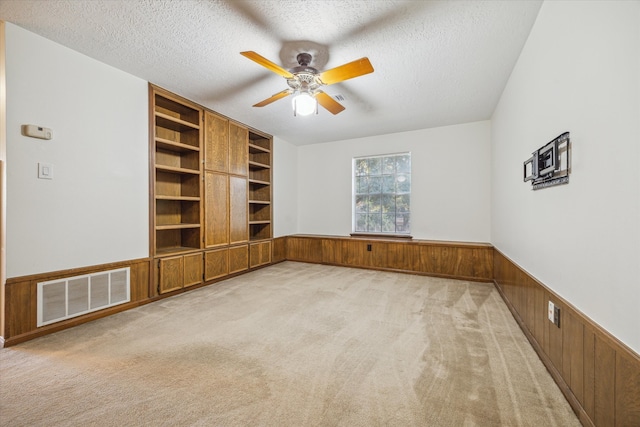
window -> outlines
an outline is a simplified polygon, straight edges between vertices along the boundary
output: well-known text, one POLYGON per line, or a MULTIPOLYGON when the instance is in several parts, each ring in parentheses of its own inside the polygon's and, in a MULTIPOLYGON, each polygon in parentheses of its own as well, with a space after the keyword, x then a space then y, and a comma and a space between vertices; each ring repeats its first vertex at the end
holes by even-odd
POLYGON ((411 153, 407 153, 355 158, 353 162, 353 232, 403 234, 410 234, 410 203, 411 181, 411 153))

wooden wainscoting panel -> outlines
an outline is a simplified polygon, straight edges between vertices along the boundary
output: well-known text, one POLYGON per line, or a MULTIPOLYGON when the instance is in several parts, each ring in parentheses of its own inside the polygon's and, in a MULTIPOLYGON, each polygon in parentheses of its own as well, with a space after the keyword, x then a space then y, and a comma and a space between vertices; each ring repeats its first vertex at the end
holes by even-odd
POLYGON ((366 265, 364 252, 366 251, 366 246, 362 242, 346 240, 342 242, 342 264, 348 266, 355 266, 360 267, 366 265))
POLYGON ((550 329, 553 325, 547 318, 547 313, 548 303, 551 299, 551 294, 545 289, 544 294, 545 319, 546 320, 543 325, 543 336, 542 347, 546 355, 550 355, 550 329))
POLYGON ((491 246, 481 247, 459 247, 452 244, 450 245, 421 245, 419 256, 420 256, 420 271, 440 276, 462 278, 474 280, 484 280, 489 281, 493 279, 493 250, 491 246))
POLYGON ((616 368, 615 391, 616 400, 615 413, 616 427, 628 426, 640 426, 640 372, 638 368, 640 360, 622 352, 616 352, 616 368))
POLYGON ((280 262, 286 260, 286 253, 287 237, 279 237, 274 239, 273 239, 272 262, 275 263, 280 262))
POLYGON ((568 383, 573 393, 581 404, 584 405, 584 327, 577 317, 572 314, 571 310, 567 310, 563 317, 565 322, 563 340, 563 377, 569 379, 568 383))
POLYGON ((493 247, 488 244, 480 243, 448 242, 402 239, 387 237, 372 238, 359 236, 348 237, 338 236, 295 235, 287 237, 286 259, 290 260, 384 270, 390 270, 477 281, 493 281, 493 247))
MULTIPOLYGON (((562 318, 567 316, 561 316, 561 328, 550 322, 547 322, 549 334, 549 351, 548 355, 556 369, 563 375, 563 335, 564 321, 563 323, 562 318)), ((553 300, 552 298, 554 304, 558 307, 560 307, 561 313, 565 312, 564 307, 560 304, 558 300, 553 300)), ((567 383, 569 383, 568 378, 564 377, 567 383)))
POLYGON ((532 308, 534 316, 533 317, 533 328, 529 327, 534 338, 543 349, 544 347, 544 337, 545 335, 544 330, 548 323, 550 323, 547 317, 547 308, 544 288, 537 285, 533 279, 529 278, 529 279, 534 290, 533 291, 532 308))
POLYGON ((43 273, 7 279, 5 287, 5 334, 6 344, 11 345, 21 342, 55 331, 65 329, 72 326, 105 316, 105 313, 114 313, 138 305, 149 298, 149 286, 151 259, 140 259, 128 261, 43 273), (42 327, 37 328, 37 283, 111 270, 130 266, 130 303, 112 307, 42 327))
POLYGON ((594 393, 595 387, 595 331, 587 325, 584 326, 583 345, 583 352, 584 356, 583 363, 583 370, 584 374, 583 383, 583 408, 591 420, 595 419, 594 393))
POLYGON ((595 387, 594 391, 595 401, 595 426, 615 426, 615 372, 616 352, 608 343, 604 338, 596 334, 595 347, 595 387))
POLYGON ((135 262, 130 265, 130 293, 131 301, 143 301, 149 298, 149 285, 151 266, 151 260, 144 260, 135 262))
POLYGON ((316 263, 322 263, 322 239, 303 237, 289 236, 287 240, 286 249, 288 260, 316 263))
POLYGON ((36 281, 25 280, 23 281, 7 282, 5 288, 5 323, 6 327, 5 334, 5 338, 8 338, 26 333, 36 329, 36 318, 37 320, 36 304, 37 296, 36 281))
POLYGON ((386 246, 387 251, 386 262, 386 267, 394 270, 411 271, 419 271, 420 260, 419 249, 417 245, 400 242, 398 243, 387 243, 386 246))
POLYGON ((376 240, 364 240, 353 239, 353 240, 343 240, 342 253, 344 265, 351 266, 373 268, 387 268, 387 243, 376 240))
POLYGON ((640 426, 640 356, 621 343, 609 333, 495 249, 494 254, 494 281, 515 317, 573 408, 584 425, 607 426, 640 426), (552 301, 560 310, 560 328, 547 320, 547 301, 552 301))
POLYGON ((327 264, 340 265, 342 264, 342 241, 335 239, 322 239, 322 262, 327 264))

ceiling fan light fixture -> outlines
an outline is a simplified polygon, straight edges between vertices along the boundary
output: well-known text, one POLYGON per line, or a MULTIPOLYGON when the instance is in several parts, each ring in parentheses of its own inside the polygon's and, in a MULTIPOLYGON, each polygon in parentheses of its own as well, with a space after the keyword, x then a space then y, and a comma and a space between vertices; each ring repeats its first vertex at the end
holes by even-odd
POLYGON ((311 114, 315 112, 317 115, 317 101, 312 95, 307 92, 301 92, 292 99, 292 103, 294 114, 294 116, 306 116, 311 114))

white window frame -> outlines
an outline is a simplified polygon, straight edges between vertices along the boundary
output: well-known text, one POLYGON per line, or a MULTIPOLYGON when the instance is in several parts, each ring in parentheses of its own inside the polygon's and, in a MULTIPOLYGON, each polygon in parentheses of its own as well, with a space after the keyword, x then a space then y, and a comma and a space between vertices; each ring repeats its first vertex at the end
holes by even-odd
POLYGON ((411 223, 411 210, 410 206, 411 196, 411 152, 401 152, 388 154, 354 157, 352 161, 352 234, 366 234, 410 237, 411 223), (380 169, 375 169, 375 162, 372 170, 368 170, 371 163, 366 163, 367 173, 362 174, 362 167, 358 172, 358 167, 363 160, 368 162, 371 160, 380 162, 380 169), (398 163, 395 159, 402 156, 408 156, 408 165, 400 165, 403 170, 398 170, 398 163), (379 201, 370 202, 369 196, 379 197, 379 201), (392 203, 394 207, 393 211, 388 209, 392 203), (393 166, 389 163, 393 157, 393 166), (392 184, 394 191, 389 191, 392 184), (398 203, 402 203, 402 207, 398 207, 398 203), (367 190, 362 190, 366 184, 367 190))

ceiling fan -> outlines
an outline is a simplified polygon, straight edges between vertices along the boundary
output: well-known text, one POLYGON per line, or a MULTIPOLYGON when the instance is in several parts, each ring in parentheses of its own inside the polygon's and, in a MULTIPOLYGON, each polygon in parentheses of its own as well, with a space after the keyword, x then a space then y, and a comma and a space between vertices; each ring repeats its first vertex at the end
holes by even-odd
POLYGON ((317 111, 318 103, 334 115, 342 111, 346 108, 319 88, 323 86, 330 85, 373 72, 374 70, 368 58, 364 57, 346 64, 321 72, 309 65, 312 60, 312 55, 308 53, 299 53, 296 58, 299 65, 288 71, 253 51, 239 52, 244 56, 285 78, 289 88, 277 93, 270 97, 252 106, 261 107, 293 94, 295 95, 293 101, 294 115, 307 115, 317 111))

